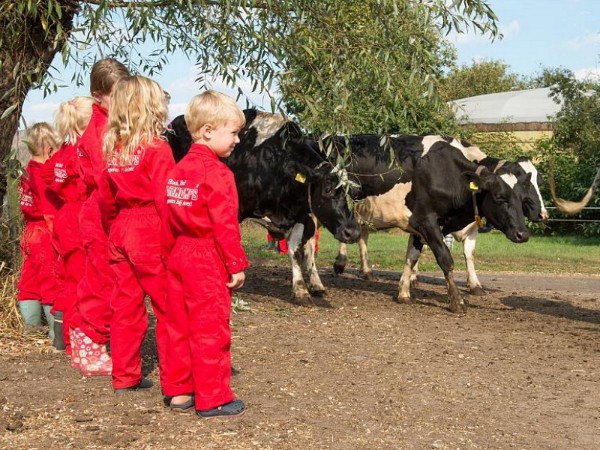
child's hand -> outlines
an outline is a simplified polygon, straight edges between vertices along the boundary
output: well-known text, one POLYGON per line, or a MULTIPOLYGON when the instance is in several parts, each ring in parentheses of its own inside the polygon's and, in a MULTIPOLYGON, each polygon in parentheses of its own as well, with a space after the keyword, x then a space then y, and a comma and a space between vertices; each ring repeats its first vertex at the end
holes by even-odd
POLYGON ((242 272, 235 273, 231 275, 230 282, 226 284, 227 287, 234 290, 241 288, 244 284, 245 280, 245 274, 242 270, 242 272))

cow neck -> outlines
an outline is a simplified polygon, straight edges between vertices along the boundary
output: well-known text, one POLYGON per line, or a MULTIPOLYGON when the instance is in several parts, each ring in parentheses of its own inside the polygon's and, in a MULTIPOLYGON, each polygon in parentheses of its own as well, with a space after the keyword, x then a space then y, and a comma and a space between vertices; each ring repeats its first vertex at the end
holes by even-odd
MULTIPOLYGON (((483 224, 482 220, 479 214, 477 202, 476 197, 476 191, 472 190, 472 196, 474 208, 474 217, 478 227, 481 228, 483 224)), ((507 160, 499 160, 496 166, 492 172, 495 173, 506 164, 507 160)), ((479 176, 485 167, 484 165, 478 165, 477 169, 476 169, 475 173, 479 176)))
MULTIPOLYGON (((308 197, 308 202, 309 210, 310 214, 313 214, 312 201, 311 187, 312 183, 308 181, 307 185, 308 193, 307 191, 308 197)), ((315 171, 328 164, 330 163, 327 161, 323 161, 317 165, 314 169, 314 171, 315 171)))
MULTIPOLYGON (((476 191, 472 189, 472 197, 474 208, 474 218, 478 228, 482 228, 483 227, 483 223, 481 218, 479 214, 476 196, 476 191)), ((485 166, 479 165, 476 170, 475 172, 477 176, 481 176, 481 172, 485 169, 485 166)))

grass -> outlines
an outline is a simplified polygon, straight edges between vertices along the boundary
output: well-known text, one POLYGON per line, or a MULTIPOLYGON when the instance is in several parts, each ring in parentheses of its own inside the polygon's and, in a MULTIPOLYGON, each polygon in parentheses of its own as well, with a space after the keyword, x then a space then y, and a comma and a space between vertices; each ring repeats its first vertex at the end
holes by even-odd
MULTIPOLYGON (((600 237, 567 236, 555 237, 533 235, 528 242, 523 244, 514 244, 501 233, 495 230, 485 234, 480 234, 477 240, 476 259, 476 268, 478 272, 519 272, 532 273, 600 275, 600 237)), ((373 268, 400 271, 404 263, 408 236, 394 232, 376 232, 369 236, 369 260, 373 268)), ((266 250, 266 231, 255 224, 242 224, 242 231, 244 247, 250 257, 287 263, 288 257, 266 250)), ((331 267, 337 254, 338 243, 327 230, 321 229, 317 267, 331 267)), ((421 271, 440 271, 430 250, 426 250, 421 259, 419 265, 421 271)), ((460 271, 466 270, 462 254, 462 244, 455 242, 452 249, 452 254, 455 261, 455 270, 460 271)), ((360 261, 357 245, 348 245, 349 266, 360 267, 360 261)))

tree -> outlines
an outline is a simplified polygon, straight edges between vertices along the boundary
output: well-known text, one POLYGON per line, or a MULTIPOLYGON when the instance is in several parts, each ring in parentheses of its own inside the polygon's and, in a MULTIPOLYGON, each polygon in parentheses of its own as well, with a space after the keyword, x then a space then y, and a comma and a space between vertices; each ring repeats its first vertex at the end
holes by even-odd
POLYGON ((332 120, 335 129, 350 133, 389 133, 398 132, 428 133, 448 131, 453 115, 445 103, 438 100, 436 81, 442 76, 442 68, 451 64, 455 57, 454 50, 441 35, 438 22, 433 19, 428 8, 414 2, 399 2, 401 21, 397 20, 391 9, 383 12, 377 0, 365 0, 358 2, 320 2, 316 7, 320 13, 293 25, 292 32, 296 44, 311 50, 308 54, 288 53, 285 57, 285 68, 278 82, 287 111, 295 115, 305 127, 316 133, 331 131, 332 120), (331 26, 325 27, 320 22, 324 16, 331 26), (328 111, 330 115, 314 114, 315 110, 328 111), (342 72, 347 74, 343 84, 339 82, 342 72), (414 46, 414 41, 420 41, 417 52, 414 46))
MULTIPOLYGON (((287 0, 0 0, 0 111, 3 111, 0 128, 0 147, 4 158, 10 149, 26 95, 33 88, 53 89, 52 81, 56 73, 51 64, 57 54, 65 64, 74 63, 80 68, 73 82, 87 82, 90 64, 99 56, 112 56, 127 63, 133 71, 141 71, 150 76, 165 64, 169 55, 179 49, 198 63, 200 81, 214 75, 233 85, 240 76, 251 80, 255 90, 268 90, 273 88, 288 55, 309 58, 315 49, 308 45, 297 45, 294 32, 302 22, 313 24, 309 31, 320 32, 321 39, 310 45, 327 45, 327 37, 337 34, 337 23, 322 15, 322 2, 333 12, 338 1, 287 0), (140 54, 140 43, 155 42, 156 50, 150 55, 140 54)), ((435 20, 444 31, 474 28, 493 37, 497 35, 496 17, 485 0, 431 0, 427 2, 410 2, 402 0, 380 0, 371 4, 379 34, 366 34, 372 41, 361 41, 356 34, 351 42, 337 42, 336 46, 356 45, 359 53, 355 63, 367 65, 373 61, 373 53, 377 53, 383 61, 394 49, 385 47, 389 41, 385 39, 389 30, 404 20, 403 13, 408 5, 428 9, 430 19, 435 20)), ((406 52, 423 64, 422 70, 429 72, 429 60, 421 57, 422 49, 429 47, 424 34, 417 34, 408 44, 412 52, 406 52)), ((316 99, 304 98, 313 117, 329 117, 331 112, 319 108, 316 99)), ((351 73, 343 71, 336 74, 341 92, 350 80, 351 73)), ((381 65, 380 76, 390 80, 393 75, 381 65)), ((323 120, 324 126, 335 131, 335 120, 323 120)), ((347 0, 352 4, 359 0, 347 0)))
POLYGON ((501 61, 488 61, 474 62, 470 66, 464 65, 455 69, 450 71, 444 78, 441 84, 441 88, 442 96, 448 101, 480 95, 523 89, 527 88, 526 83, 517 75, 508 72, 509 66, 501 61))

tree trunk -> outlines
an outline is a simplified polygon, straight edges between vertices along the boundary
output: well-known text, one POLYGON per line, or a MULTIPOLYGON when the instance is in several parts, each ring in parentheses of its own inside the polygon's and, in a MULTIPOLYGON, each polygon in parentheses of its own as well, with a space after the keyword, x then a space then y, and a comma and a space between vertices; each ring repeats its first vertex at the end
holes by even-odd
POLYGON ((62 49, 73 26, 73 19, 79 8, 79 1, 65 0, 60 2, 62 14, 59 29, 58 23, 43 10, 46 6, 42 2, 35 17, 25 8, 25 12, 19 13, 15 3, 0 12, 0 117, 9 109, 13 110, 0 121, 0 199, 2 203, 2 217, 6 218, 11 216, 6 210, 8 203, 7 199, 8 179, 11 170, 14 166, 10 164, 9 157, 13 148, 13 140, 18 130, 23 104, 29 90, 38 85, 43 78, 56 54, 62 49), (44 21, 45 29, 42 25, 42 16, 44 21))
POLYGON ((13 138, 18 129, 23 104, 29 90, 38 85, 42 80, 55 56, 61 49, 65 43, 73 25, 73 19, 79 8, 79 1, 69 0, 60 1, 62 14, 60 21, 60 27, 40 8, 36 17, 31 16, 28 12, 18 13, 15 8, 0 15, 0 116, 9 108, 16 107, 9 115, 0 121, 0 159, 2 163, 2 169, 0 173, 0 191, 6 191, 6 160, 11 150, 13 138), (41 17, 45 18, 45 30, 42 22, 41 17))

